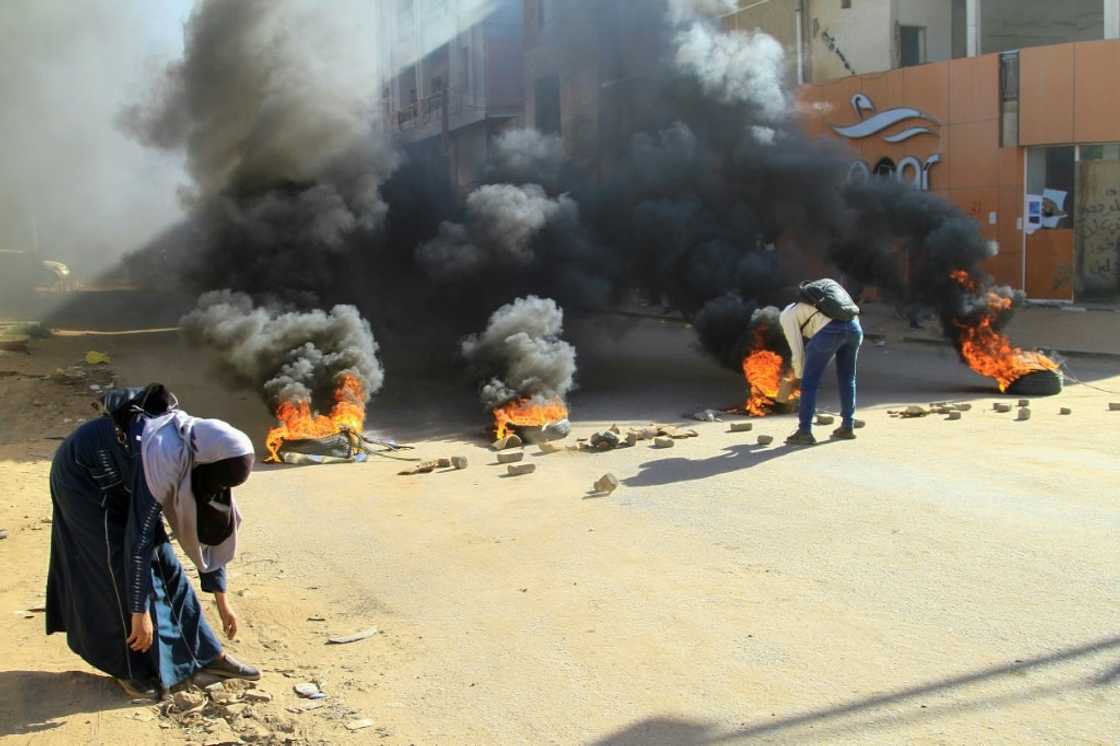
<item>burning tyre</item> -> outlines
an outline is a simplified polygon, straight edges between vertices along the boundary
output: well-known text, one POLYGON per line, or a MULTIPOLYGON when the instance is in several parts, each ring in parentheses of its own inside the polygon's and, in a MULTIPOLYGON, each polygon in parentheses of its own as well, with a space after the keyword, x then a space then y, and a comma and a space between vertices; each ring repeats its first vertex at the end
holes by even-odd
POLYGON ((1060 370, 1045 369, 1026 374, 1012 382, 1005 393, 1014 395, 1025 396, 1049 396, 1061 393, 1064 381, 1060 370))

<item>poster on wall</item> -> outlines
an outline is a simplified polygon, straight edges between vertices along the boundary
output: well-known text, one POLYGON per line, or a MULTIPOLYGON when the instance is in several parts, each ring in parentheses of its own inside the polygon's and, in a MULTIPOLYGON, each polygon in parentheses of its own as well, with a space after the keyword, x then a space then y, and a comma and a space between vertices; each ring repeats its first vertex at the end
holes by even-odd
POLYGON ((1062 220, 1068 216, 1064 208, 1068 192, 1064 191, 1046 188, 1043 193, 1042 216, 1042 227, 1050 229, 1058 228, 1062 220))
POLYGON ((1028 194, 1026 197, 1026 207, 1024 213, 1026 217, 1024 228, 1026 235, 1032 234, 1041 228, 1043 219, 1042 211, 1043 207, 1043 199, 1041 195, 1028 194))

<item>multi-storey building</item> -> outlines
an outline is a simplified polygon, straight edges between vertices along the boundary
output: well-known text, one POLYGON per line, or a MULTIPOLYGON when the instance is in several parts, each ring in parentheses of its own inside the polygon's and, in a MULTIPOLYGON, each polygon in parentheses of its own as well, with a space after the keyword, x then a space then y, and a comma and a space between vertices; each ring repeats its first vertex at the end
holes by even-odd
POLYGON ((789 52, 791 79, 804 83, 799 93, 811 132, 847 142, 853 152, 852 179, 881 174, 939 193, 973 216, 998 252, 988 266, 999 281, 1024 289, 1034 299, 1120 302, 1120 96, 1120 0, 739 0, 740 9, 721 18, 726 29, 767 31, 783 42, 789 52))
POLYGON ((519 122, 524 108, 523 83, 522 0, 384 0, 379 3, 385 46, 384 68, 389 77, 382 91, 382 107, 386 122, 406 144, 413 157, 427 163, 435 176, 448 178, 460 193, 470 191, 494 134, 519 122))

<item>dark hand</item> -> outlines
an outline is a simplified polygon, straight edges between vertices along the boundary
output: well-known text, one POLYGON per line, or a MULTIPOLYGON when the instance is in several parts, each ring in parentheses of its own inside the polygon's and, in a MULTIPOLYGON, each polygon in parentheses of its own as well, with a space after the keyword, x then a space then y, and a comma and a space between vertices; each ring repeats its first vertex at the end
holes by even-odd
POLYGON ((214 593, 215 600, 222 623, 222 628, 228 639, 233 639, 237 633, 238 627, 238 621, 236 613, 229 604, 227 595, 223 592, 214 593))
POLYGON ((131 633, 127 639, 127 643, 130 649, 137 652, 147 652, 151 647, 154 636, 154 627, 150 616, 147 612, 131 613, 131 633))

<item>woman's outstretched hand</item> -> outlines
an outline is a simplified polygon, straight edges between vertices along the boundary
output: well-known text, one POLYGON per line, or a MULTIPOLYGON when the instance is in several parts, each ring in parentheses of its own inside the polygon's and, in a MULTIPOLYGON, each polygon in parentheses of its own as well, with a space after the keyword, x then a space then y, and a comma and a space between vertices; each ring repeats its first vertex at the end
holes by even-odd
POLYGON ((127 639, 127 643, 130 649, 137 652, 147 652, 151 647, 154 636, 154 627, 149 613, 145 612, 131 613, 131 633, 127 639))
POLYGON ((237 632, 237 615, 230 605, 226 593, 222 592, 218 592, 214 594, 215 600, 221 620, 223 630, 228 639, 233 639, 237 632))

